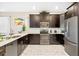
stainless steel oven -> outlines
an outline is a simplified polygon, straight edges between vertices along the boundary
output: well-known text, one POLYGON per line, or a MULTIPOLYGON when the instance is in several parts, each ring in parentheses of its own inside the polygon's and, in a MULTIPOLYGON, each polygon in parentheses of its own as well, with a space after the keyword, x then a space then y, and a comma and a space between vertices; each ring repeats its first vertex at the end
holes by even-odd
POLYGON ((49 26, 49 22, 40 22, 40 27, 43 28, 48 28, 49 26))

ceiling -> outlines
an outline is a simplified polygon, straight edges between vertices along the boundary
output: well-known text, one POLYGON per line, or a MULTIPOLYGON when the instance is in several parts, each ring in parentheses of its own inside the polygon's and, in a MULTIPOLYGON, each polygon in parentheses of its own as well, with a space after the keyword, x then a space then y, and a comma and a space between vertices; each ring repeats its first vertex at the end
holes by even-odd
POLYGON ((0 2, 0 12, 23 12, 34 13, 38 13, 42 11, 46 11, 52 13, 63 13, 67 10, 65 9, 70 6, 73 2, 0 2))

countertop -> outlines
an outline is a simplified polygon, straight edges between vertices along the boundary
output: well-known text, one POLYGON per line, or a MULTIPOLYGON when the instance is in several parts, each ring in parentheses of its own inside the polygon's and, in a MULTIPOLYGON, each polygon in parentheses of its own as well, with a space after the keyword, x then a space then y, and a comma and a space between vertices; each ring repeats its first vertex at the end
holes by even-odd
POLYGON ((8 39, 3 39, 0 43, 0 47, 4 46, 5 45, 14 41, 26 35, 28 35, 28 31, 25 31, 23 32, 15 35, 21 35, 19 37, 8 39))
MULTIPOLYGON (((30 29, 21 33, 15 34, 13 35, 21 35, 15 38, 7 39, 3 39, 0 43, 0 47, 1 47, 8 44, 9 43, 10 43, 26 35, 31 34, 40 34, 40 30, 45 28, 30 28, 30 29)), ((55 29, 50 28, 48 29, 49 31, 52 30, 52 32, 53 33, 48 32, 51 34, 65 34, 60 32, 62 31, 60 31, 62 28, 53 28, 55 29), (59 31, 57 33, 55 33, 53 32, 55 30, 59 31)))
POLYGON ((30 28, 29 30, 30 34, 40 34, 40 31, 44 29, 48 30, 48 33, 51 34, 65 34, 60 31, 64 30, 64 28, 30 28), (57 33, 54 32, 56 29, 57 33))

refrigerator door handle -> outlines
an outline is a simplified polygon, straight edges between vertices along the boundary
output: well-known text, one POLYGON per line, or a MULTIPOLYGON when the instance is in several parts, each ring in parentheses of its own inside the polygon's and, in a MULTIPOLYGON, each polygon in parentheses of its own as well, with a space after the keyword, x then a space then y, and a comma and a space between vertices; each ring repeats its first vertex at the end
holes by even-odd
POLYGON ((70 36, 70 22, 68 22, 67 34, 69 38, 70 36))

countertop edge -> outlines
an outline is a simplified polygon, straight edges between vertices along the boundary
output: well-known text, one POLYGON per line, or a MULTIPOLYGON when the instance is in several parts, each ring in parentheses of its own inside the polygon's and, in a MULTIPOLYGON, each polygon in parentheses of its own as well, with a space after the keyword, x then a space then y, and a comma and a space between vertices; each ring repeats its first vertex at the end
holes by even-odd
POLYGON ((4 46, 12 42, 17 40, 22 37, 29 34, 26 30, 25 34, 23 31, 20 35, 22 35, 16 38, 7 39, 0 42, 0 47, 4 46))

